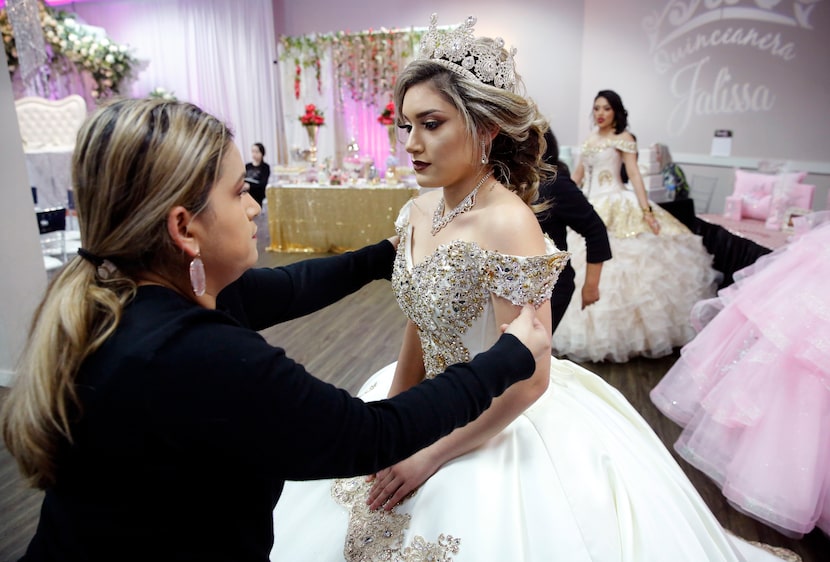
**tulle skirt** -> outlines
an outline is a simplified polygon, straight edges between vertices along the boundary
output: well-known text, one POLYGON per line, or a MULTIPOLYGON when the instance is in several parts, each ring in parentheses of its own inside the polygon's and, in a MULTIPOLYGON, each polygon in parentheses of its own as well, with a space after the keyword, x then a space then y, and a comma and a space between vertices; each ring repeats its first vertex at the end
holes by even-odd
MULTIPOLYGON (((771 554, 726 534, 658 437, 620 393, 594 374, 570 362, 553 359, 549 389, 526 412, 482 446, 447 463, 390 513, 367 511, 365 500, 368 487, 364 478, 287 484, 275 512, 275 545, 270 558, 274 561, 394 560, 513 561, 521 562, 580 561, 663 561, 776 560, 771 554)), ((395 372, 393 364, 371 377, 359 394, 367 401, 385 397, 395 372)))
POLYGON ((807 234, 735 275, 736 283, 720 291, 719 297, 697 304, 692 317, 705 328, 681 351, 681 358, 651 392, 651 398, 661 411, 685 428, 674 448, 687 460, 712 478, 735 507, 790 536, 800 536, 817 526, 830 533, 830 295, 826 286, 830 273, 830 223, 807 234))
POLYGON ((690 310, 697 301, 714 296, 720 275, 712 268, 712 256, 708 254, 699 236, 693 234, 671 215, 657 205, 652 205, 654 213, 662 228, 658 236, 653 234, 642 219, 642 211, 633 192, 619 191, 605 196, 592 203, 608 229, 613 259, 604 262, 600 280, 600 300, 582 310, 579 291, 585 280, 586 252, 584 238, 571 230, 568 235, 568 250, 572 253, 571 262, 576 272, 575 282, 577 290, 552 340, 554 354, 579 361, 606 361, 624 362, 635 356, 663 357, 690 341, 695 333, 689 321, 690 310))

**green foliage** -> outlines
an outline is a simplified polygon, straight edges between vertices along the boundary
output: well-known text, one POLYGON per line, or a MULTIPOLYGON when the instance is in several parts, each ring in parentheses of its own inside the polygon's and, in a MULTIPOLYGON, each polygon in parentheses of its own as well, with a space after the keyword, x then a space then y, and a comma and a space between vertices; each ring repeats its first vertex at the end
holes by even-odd
MULTIPOLYGON (((106 97, 119 93, 120 86, 131 74, 137 62, 125 45, 118 45, 107 37, 100 37, 75 21, 71 14, 51 8, 39 1, 39 12, 47 54, 47 64, 54 74, 65 73, 72 64, 79 72, 88 71, 95 83, 92 93, 93 97, 106 97)), ((14 73, 18 67, 19 61, 12 28, 5 9, 0 11, 0 29, 10 72, 14 73)))

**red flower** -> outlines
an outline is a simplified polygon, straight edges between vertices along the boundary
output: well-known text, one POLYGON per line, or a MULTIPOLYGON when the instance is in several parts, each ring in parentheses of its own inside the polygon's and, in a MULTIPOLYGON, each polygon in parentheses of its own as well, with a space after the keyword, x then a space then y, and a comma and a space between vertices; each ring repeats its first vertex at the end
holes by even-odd
POLYGON ((318 110, 314 104, 307 104, 305 107, 305 113, 299 117, 300 122, 305 126, 310 126, 315 125, 320 126, 324 125, 324 120, 323 113, 319 110, 318 110))
POLYGON ((389 102, 381 113, 377 118, 378 122, 384 125, 391 125, 395 124, 395 107, 393 102, 389 102))

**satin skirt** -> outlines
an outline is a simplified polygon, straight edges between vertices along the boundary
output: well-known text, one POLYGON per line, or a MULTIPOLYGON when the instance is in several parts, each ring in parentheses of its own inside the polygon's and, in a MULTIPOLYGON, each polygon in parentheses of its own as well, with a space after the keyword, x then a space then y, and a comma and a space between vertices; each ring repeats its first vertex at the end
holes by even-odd
MULTIPOLYGON (((368 488, 364 478, 288 483, 275 511, 275 544, 270 558, 275 561, 395 560, 514 561, 677 561, 776 560, 769 554, 726 534, 655 433, 618 391, 594 374, 567 360, 552 360, 550 387, 526 412, 482 446, 447 463, 392 512, 369 512, 364 502, 368 488)), ((385 398, 394 374, 394 363, 372 376, 358 394, 367 401, 385 398)))

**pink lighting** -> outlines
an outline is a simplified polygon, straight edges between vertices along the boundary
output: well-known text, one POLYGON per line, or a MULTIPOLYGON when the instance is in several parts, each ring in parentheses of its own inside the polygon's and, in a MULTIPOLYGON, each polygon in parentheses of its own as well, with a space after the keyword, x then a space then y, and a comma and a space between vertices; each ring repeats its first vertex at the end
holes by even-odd
MULTIPOLYGON (((45 0, 45 4, 52 7, 64 5, 66 4, 81 3, 93 1, 103 1, 101 0, 45 0)), ((5 9, 6 0, 0 0, 0 9, 5 9)))

